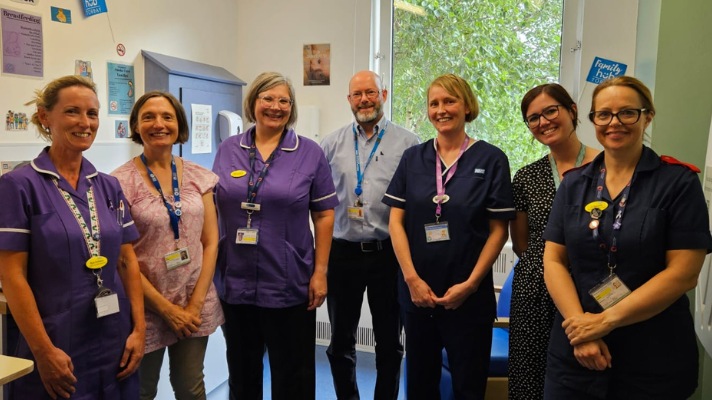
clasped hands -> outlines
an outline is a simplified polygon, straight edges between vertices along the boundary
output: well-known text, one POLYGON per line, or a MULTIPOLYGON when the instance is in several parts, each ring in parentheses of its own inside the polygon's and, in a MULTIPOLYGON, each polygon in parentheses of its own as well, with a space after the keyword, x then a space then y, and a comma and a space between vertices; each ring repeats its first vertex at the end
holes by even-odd
POLYGON ((603 314, 595 314, 587 312, 567 318, 562 324, 564 330, 570 343, 574 348, 574 354, 579 363, 588 369, 601 371, 611 367, 611 361, 612 357, 606 344, 602 339, 605 336, 612 330, 605 321, 603 314))
POLYGON ((437 305, 443 306, 446 310, 456 309, 473 293, 477 290, 466 283, 462 283, 454 285, 448 289, 446 293, 441 297, 437 297, 427 283, 421 279, 418 278, 411 283, 408 283, 411 295, 411 299, 416 306, 433 308, 437 305))

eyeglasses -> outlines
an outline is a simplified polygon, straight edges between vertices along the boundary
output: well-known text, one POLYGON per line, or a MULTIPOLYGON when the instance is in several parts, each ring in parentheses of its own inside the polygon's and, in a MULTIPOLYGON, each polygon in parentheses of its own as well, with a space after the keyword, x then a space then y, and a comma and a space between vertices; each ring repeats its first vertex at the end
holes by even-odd
POLYGON ((589 114, 589 118, 593 124, 600 126, 605 126, 610 124, 615 116, 622 125, 630 125, 638 122, 641 114, 649 110, 642 108, 640 109, 627 109, 621 110, 617 113, 613 113, 609 111, 594 111, 589 114))
POLYGON ((270 96, 261 96, 257 98, 259 98, 263 107, 267 108, 271 108, 275 103, 277 104, 279 109, 286 110, 290 109, 294 101, 288 98, 283 97, 276 99, 270 96))
MULTIPOLYGON (((365 92, 365 95, 369 100, 373 100, 377 98, 377 97, 381 91, 376 91, 370 90, 365 92)), ((360 101, 362 98, 364 94, 361 92, 354 92, 349 95, 352 100, 355 101, 360 101)))
POLYGON ((559 114, 559 109, 560 105, 553 105, 544 109, 541 114, 532 114, 528 116, 524 119, 525 124, 531 129, 539 126, 541 117, 542 117, 548 121, 551 121, 556 118, 559 114))

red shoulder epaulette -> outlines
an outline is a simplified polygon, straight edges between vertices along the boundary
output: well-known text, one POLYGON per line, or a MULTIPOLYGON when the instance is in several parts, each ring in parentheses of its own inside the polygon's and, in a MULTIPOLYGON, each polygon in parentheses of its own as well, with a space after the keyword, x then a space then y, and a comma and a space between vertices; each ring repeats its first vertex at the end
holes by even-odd
POLYGON ((699 168, 692 164, 682 162, 674 158, 675 157, 667 156, 663 155, 662 157, 661 155, 661 161, 666 164, 675 165, 681 165, 696 173, 700 173, 701 171, 699 168))
POLYGON ((563 173, 563 176, 565 176, 571 172, 574 171, 585 168, 586 167, 591 163, 589 162, 576 167, 574 167, 568 170, 563 173))

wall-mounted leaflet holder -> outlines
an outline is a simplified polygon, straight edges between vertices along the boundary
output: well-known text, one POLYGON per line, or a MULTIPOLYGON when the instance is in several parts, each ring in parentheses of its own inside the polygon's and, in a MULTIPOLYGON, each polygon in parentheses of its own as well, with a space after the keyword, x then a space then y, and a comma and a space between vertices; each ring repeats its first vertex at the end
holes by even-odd
POLYGON ((226 140, 228 137, 233 136, 239 134, 243 132, 243 123, 242 119, 239 115, 235 113, 230 111, 223 110, 218 112, 218 122, 220 138, 221 142, 226 140))

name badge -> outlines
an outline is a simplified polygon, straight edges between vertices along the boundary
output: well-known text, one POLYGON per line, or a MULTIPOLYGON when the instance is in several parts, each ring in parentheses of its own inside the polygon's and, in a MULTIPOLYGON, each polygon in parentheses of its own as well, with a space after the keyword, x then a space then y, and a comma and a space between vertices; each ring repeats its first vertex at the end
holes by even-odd
POLYGON ((99 293, 95 299, 95 305, 97 313, 97 318, 101 318, 105 316, 111 315, 120 312, 119 308, 118 297, 116 293, 112 293, 109 289, 102 289, 99 293))
POLYGON ((589 292, 604 310, 609 308, 616 304, 631 293, 629 289, 616 274, 612 274, 589 291, 589 292))
POLYGON ((259 230, 252 228, 239 228, 237 231, 236 244, 258 245, 259 230))
POLYGON ((351 220, 363 221, 364 220, 363 211, 363 207, 352 206, 348 206, 348 218, 351 220))
POLYGON ((450 240, 448 222, 439 222, 435 223, 425 224, 424 229, 425 227, 426 240, 429 244, 431 242, 448 241, 450 240))
POLYGON ((183 266, 191 262, 191 259, 187 247, 185 248, 181 248, 165 255, 164 258, 167 268, 167 270, 171 270, 181 266, 183 266))

